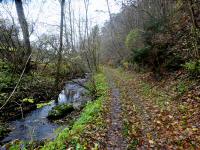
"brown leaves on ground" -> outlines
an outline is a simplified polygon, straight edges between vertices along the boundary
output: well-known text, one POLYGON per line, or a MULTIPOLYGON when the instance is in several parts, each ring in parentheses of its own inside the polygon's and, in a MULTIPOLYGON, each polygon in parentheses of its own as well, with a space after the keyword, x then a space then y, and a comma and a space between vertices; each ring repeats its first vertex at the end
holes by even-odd
POLYGON ((197 84, 191 89, 178 99, 174 99, 178 93, 173 89, 170 90, 170 86, 173 87, 177 84, 177 80, 168 78, 167 83, 163 80, 157 83, 144 83, 145 77, 142 80, 141 75, 129 73, 120 73, 115 70, 110 70, 114 80, 117 84, 120 89, 123 103, 124 131, 129 143, 129 149, 137 148, 138 149, 162 148, 165 149, 200 149, 200 100, 199 102, 200 94, 200 86, 197 84), (149 84, 151 88, 143 88, 144 84, 149 84), (159 105, 161 100, 163 105, 159 105))
POLYGON ((85 146, 85 149, 91 150, 90 149, 96 150, 97 149, 103 150, 107 150, 106 149, 108 143, 107 138, 107 134, 109 126, 109 125, 111 121, 108 117, 110 112, 110 101, 109 97, 108 99, 106 98, 103 102, 103 106, 104 106, 100 113, 100 114, 96 119, 95 121, 91 122, 85 127, 83 132, 81 134, 79 138, 79 142, 80 144, 85 146))
MULTIPOLYGON (((153 80, 146 74, 142 75, 142 74, 122 72, 107 68, 111 80, 113 80, 120 91, 120 96, 122 113, 123 129, 123 136, 128 144, 127 149, 168 149, 200 149, 200 85, 197 83, 192 85, 187 92, 181 95, 177 91, 176 87, 180 80, 173 76, 169 76, 159 82, 153 80)), ((109 131, 112 124, 111 113, 112 96, 110 90, 110 95, 108 99, 104 100, 104 106, 101 114, 94 123, 88 124, 79 139, 81 144, 87 143, 86 148, 89 149, 96 147, 102 150, 107 149, 107 145, 116 144, 112 141, 108 141, 108 137, 109 131)))

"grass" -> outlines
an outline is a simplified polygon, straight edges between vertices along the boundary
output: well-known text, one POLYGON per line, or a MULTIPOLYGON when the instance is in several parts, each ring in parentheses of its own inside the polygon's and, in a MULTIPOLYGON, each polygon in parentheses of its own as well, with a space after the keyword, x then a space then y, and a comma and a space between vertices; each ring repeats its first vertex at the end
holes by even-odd
MULTIPOLYGON (((83 133, 86 126, 90 124, 99 125, 102 120, 100 120, 98 119, 101 114, 101 113, 103 106, 103 101, 107 96, 108 86, 106 82, 105 76, 101 73, 100 73, 96 75, 95 76, 95 77, 97 89, 100 94, 100 95, 96 100, 89 102, 88 102, 80 116, 80 118, 76 121, 75 122, 71 129, 67 128, 64 129, 58 136, 55 140, 50 142, 46 143, 44 147, 40 148, 43 150, 55 150, 55 149, 59 150, 63 150, 69 147, 69 145, 75 149, 86 149, 85 146, 88 143, 80 143, 81 134, 83 133), (97 122, 97 120, 100 121, 100 122, 97 122)), ((94 148, 98 146, 94 144, 95 145, 94 148)))

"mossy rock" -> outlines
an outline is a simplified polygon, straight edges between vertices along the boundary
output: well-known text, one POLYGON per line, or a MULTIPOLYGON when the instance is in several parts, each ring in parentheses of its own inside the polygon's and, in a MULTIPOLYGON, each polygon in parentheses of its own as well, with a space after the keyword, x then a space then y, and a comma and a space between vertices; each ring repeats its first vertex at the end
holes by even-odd
POLYGON ((74 110, 73 105, 66 104, 63 104, 53 107, 51 111, 49 111, 48 116, 47 118, 53 120, 59 119, 63 117, 74 110))

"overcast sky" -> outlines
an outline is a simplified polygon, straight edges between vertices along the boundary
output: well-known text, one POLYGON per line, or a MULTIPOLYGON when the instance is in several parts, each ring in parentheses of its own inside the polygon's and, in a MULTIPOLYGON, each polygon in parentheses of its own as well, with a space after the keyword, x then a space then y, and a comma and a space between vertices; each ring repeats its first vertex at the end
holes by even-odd
MULTIPOLYGON (((59 0, 31 0, 31 2, 24 4, 24 8, 26 16, 28 22, 35 22, 35 33, 40 35, 41 34, 46 32, 51 33, 52 31, 52 33, 56 32, 57 28, 56 25, 60 26, 59 25, 60 21, 60 7, 59 0)), ((90 25, 92 26, 96 24, 102 26, 105 21, 109 19, 109 16, 107 11, 107 7, 106 0, 90 0, 89 11, 89 19, 91 24, 90 25)), ((71 0, 72 2, 76 18, 78 19, 79 13, 80 11, 80 13, 83 18, 85 13, 84 10, 84 0, 71 0)), ((7 13, 4 8, 5 8, 10 11, 15 18, 16 22, 17 20, 17 16, 15 8, 15 4, 11 3, 7 5, 3 4, 0 4, 1 6, 0 8, 2 13, 2 17, 10 17, 6 15, 7 13)), ((120 6, 116 4, 117 3, 113 0, 109 0, 110 8, 112 13, 116 13, 120 11, 120 6)), ((30 38, 34 39, 34 35, 30 38)), ((68 1, 69 0, 66 0, 66 5, 68 1)))

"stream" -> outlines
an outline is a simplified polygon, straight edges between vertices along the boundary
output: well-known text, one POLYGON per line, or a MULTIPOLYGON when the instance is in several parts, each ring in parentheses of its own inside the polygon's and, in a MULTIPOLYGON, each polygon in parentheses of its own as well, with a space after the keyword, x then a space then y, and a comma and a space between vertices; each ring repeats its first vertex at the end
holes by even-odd
MULTIPOLYGON (((54 106, 64 103, 68 103, 73 104, 74 108, 78 108, 80 107, 87 102, 88 98, 85 96, 86 90, 78 84, 73 82, 69 82, 65 84, 64 88, 61 93, 60 93, 58 98, 58 102, 52 101, 52 103, 41 108, 34 110, 27 114, 26 115, 23 119, 18 119, 9 123, 9 125, 12 131, 0 142, 5 143, 7 143, 16 139, 17 139, 25 141, 31 141, 29 140, 36 141, 40 141, 48 139, 53 139, 58 135, 54 132, 62 126, 52 122, 47 119, 48 113, 54 106)), ((87 81, 85 79, 75 79, 74 81, 82 84, 87 81)))

